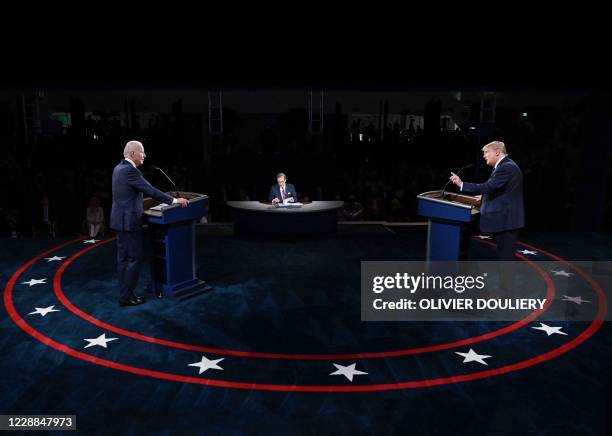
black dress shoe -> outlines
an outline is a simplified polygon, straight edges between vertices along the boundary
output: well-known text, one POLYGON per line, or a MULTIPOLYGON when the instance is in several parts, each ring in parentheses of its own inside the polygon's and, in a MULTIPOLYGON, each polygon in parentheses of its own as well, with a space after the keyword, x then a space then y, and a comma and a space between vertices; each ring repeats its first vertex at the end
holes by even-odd
POLYGON ((119 305, 122 307, 127 306, 133 306, 141 304, 145 302, 145 300, 144 299, 140 299, 140 300, 135 297, 129 300, 124 300, 120 299, 119 301, 119 305))
POLYGON ((143 296, 135 296, 135 299, 140 302, 143 303, 146 301, 145 297, 143 296))

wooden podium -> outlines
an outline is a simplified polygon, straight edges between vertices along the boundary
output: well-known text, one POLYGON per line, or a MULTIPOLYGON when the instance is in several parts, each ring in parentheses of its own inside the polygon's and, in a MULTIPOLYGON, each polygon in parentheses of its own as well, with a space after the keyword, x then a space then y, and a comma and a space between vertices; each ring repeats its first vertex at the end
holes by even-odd
POLYGON ((452 261, 467 260, 472 223, 477 219, 479 212, 480 198, 456 193, 437 191, 429 191, 418 195, 418 214, 428 218, 427 256, 426 261, 452 261))
POLYGON ((195 223, 208 214, 208 197, 202 193, 180 192, 167 192, 174 197, 182 197, 189 200, 188 206, 183 208, 180 204, 166 206, 151 198, 146 198, 143 202, 145 222, 148 226, 148 234, 150 238, 152 247, 151 268, 151 290, 156 296, 180 299, 186 299, 209 290, 213 288, 195 276, 195 223))

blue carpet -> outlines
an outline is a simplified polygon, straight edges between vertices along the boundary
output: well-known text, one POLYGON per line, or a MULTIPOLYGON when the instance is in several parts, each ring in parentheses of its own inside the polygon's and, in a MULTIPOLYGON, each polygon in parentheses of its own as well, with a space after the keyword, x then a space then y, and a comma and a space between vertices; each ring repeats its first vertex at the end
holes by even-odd
MULTIPOLYGON (((275 392, 207 386, 126 373, 72 357, 31 338, 12 321, 3 307, 0 317, 1 386, 0 409, 1 414, 77 414, 78 431, 88 434, 386 434, 605 435, 608 410, 611 330, 606 323, 594 336, 575 349, 552 360, 509 374, 455 384, 394 391, 330 393, 275 392)), ((331 239, 284 242, 241 241, 219 231, 202 231, 197 238, 197 274, 215 287, 212 292, 181 302, 151 298, 140 307, 118 308, 113 243, 103 244, 75 259, 64 274, 60 286, 71 304, 100 321, 143 335, 190 345, 261 353, 300 354, 336 354, 395 350, 453 341, 495 330, 506 324, 481 322, 447 323, 360 322, 360 260, 423 260, 426 234, 422 228, 402 230, 377 226, 341 227, 339 235, 331 239)), ((140 341, 100 327, 70 312, 53 293, 52 277, 60 264, 41 260, 26 270, 17 282, 48 276, 46 285, 15 285, 14 300, 18 313, 43 334, 88 355, 144 369, 201 378, 266 384, 327 385, 352 385, 345 377, 330 376, 334 363, 358 365, 368 383, 388 383, 473 373, 475 367, 459 366, 449 357, 454 351, 372 359, 266 359, 198 351, 140 341), (202 374, 188 365, 203 357, 220 360, 222 371, 211 369, 202 374), (103 347, 85 348, 84 338, 95 338, 103 333, 117 339, 103 347), (60 311, 43 316, 27 315, 32 310, 53 305, 60 311)), ((577 233, 524 233, 520 239, 571 260, 608 260, 612 253, 612 236, 577 233)), ((2 290, 16 270, 30 258, 65 241, 60 239, 19 240, 3 239, 0 264, 2 290)), ((518 355, 535 356, 561 344, 543 336, 526 341, 527 329, 495 339, 495 358, 511 360, 518 355)), ((470 256, 481 259, 492 259, 492 248, 474 241, 470 256)), ((78 242, 51 254, 69 257, 86 246, 78 242)), ((570 334, 584 330, 583 322, 563 325, 570 334)), ((146 266, 140 278, 143 287, 149 274, 146 266)))

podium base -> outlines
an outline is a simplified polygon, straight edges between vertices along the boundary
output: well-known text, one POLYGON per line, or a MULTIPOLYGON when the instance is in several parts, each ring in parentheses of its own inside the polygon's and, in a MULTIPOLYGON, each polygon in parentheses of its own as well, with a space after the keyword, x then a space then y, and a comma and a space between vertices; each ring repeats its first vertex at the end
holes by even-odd
POLYGON ((165 298, 176 299, 182 301, 212 290, 214 288, 206 283, 196 278, 196 279, 176 285, 166 285, 162 283, 149 283, 146 288, 148 292, 152 293, 159 298, 165 298))
POLYGON ((181 301, 185 300, 210 291, 214 288, 203 281, 199 281, 192 285, 182 289, 174 290, 172 297, 181 301))

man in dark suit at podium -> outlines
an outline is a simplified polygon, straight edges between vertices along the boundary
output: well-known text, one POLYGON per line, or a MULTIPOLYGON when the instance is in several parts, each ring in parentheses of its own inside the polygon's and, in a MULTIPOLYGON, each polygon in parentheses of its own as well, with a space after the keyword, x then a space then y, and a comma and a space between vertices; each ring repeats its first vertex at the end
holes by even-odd
POLYGON ((269 201, 276 205, 280 202, 283 202, 287 199, 288 202, 295 202, 297 198, 297 194, 295 188, 292 184, 286 183, 286 175, 282 172, 277 174, 277 184, 272 186, 270 190, 269 197, 269 201))
POLYGON ((183 198, 175 198, 155 188, 145 179, 137 167, 142 165, 146 156, 142 143, 135 141, 129 141, 124 148, 124 159, 114 168, 112 176, 112 205, 110 219, 110 227, 116 231, 117 243, 117 267, 119 287, 119 306, 130 306, 144 303, 144 297, 135 295, 133 290, 137 287, 142 259, 142 244, 141 240, 142 228, 141 219, 143 212, 143 194, 167 204, 179 203, 183 207, 188 206, 188 200, 183 198))
POLYGON ((519 230, 524 227, 523 178, 522 172, 516 163, 508 157, 504 142, 493 141, 482 148, 484 158, 487 164, 495 169, 487 181, 479 184, 463 182, 456 174, 452 173, 450 180, 464 192, 483 195, 480 211, 480 225, 481 231, 493 234, 497 245, 498 259, 502 261, 514 261, 514 245, 518 238, 519 230))

